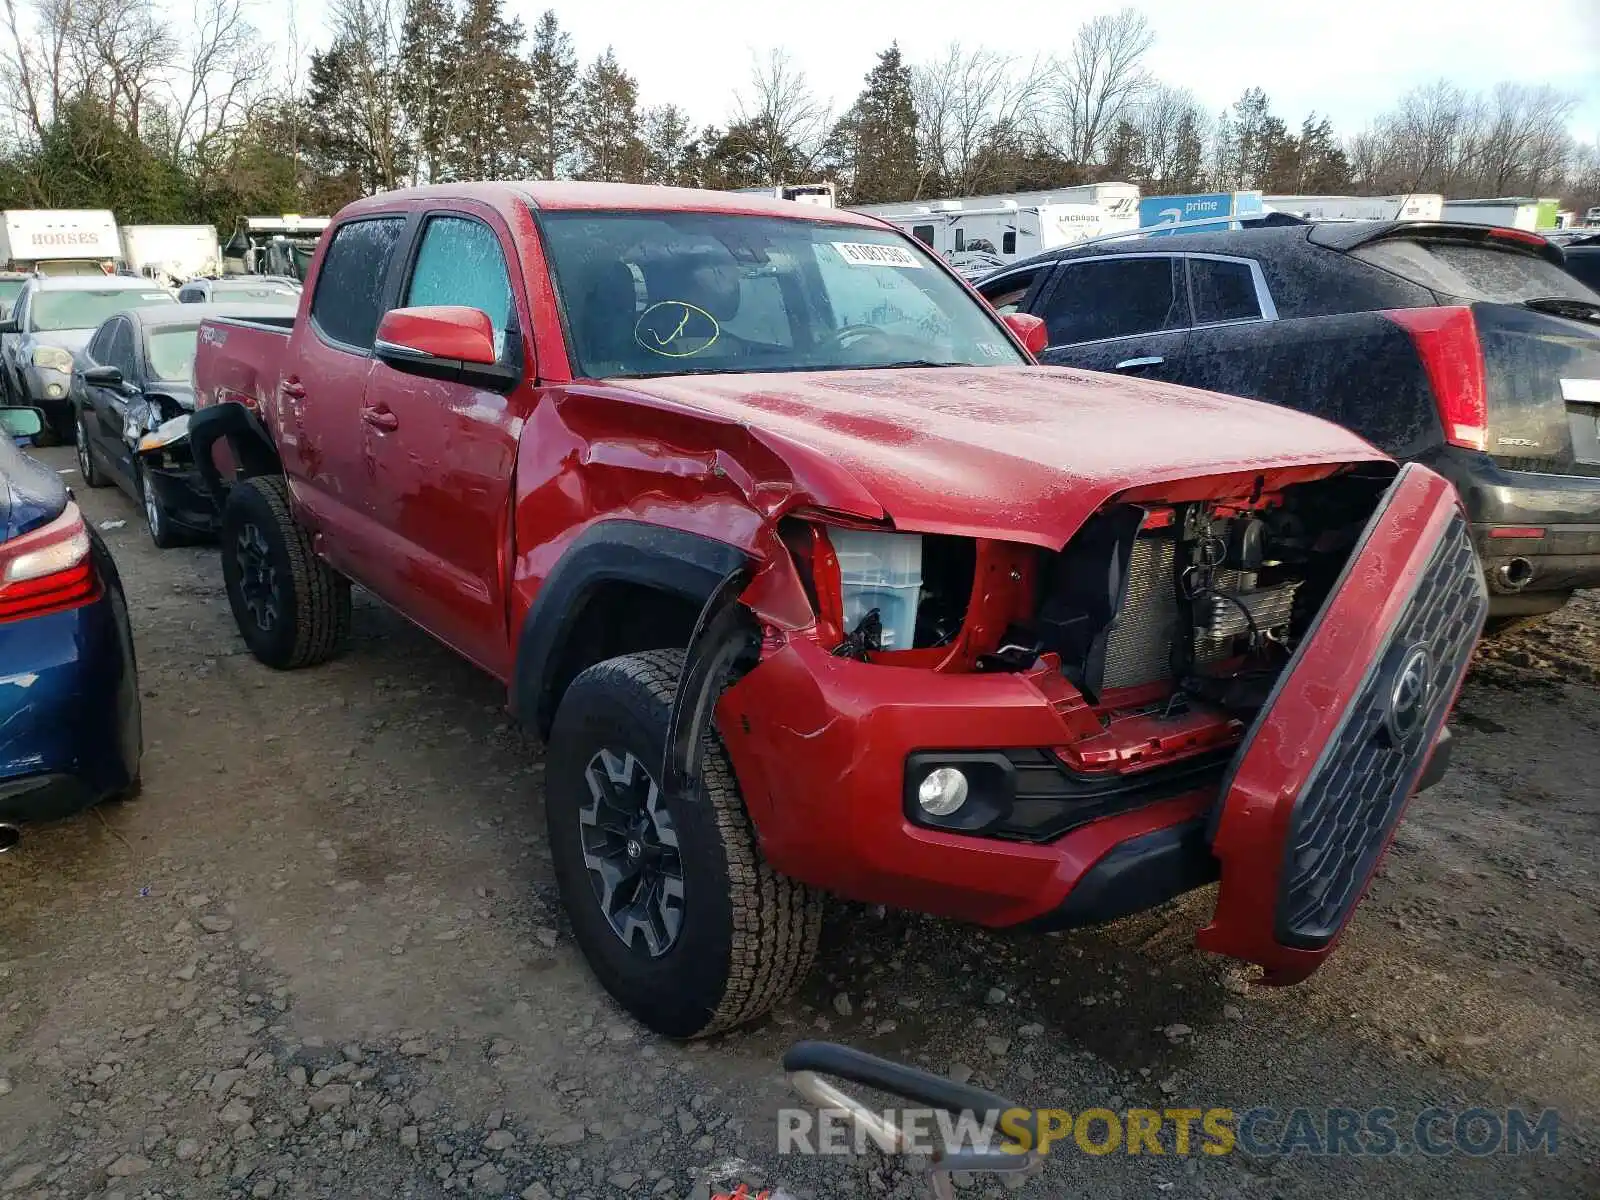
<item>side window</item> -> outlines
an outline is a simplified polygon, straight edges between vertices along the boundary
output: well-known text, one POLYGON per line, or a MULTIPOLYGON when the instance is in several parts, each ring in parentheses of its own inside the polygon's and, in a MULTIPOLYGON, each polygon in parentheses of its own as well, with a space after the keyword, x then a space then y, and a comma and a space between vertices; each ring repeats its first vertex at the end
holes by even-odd
POLYGON ((352 221, 338 228, 324 258, 319 274, 310 316, 315 325, 327 338, 362 351, 369 350, 374 340, 391 253, 406 223, 401 216, 352 221))
POLYGON ((28 331, 28 315, 31 308, 31 300, 32 290, 25 287, 15 304, 11 316, 16 322, 18 329, 24 331, 28 331))
POLYGON ((1184 327, 1188 308, 1176 283, 1177 262, 1164 256, 1147 258, 1117 257, 1073 262, 1062 271, 1042 312, 1051 345, 1067 345, 1143 334, 1184 327))
POLYGON ((184 303, 198 303, 203 301, 203 296, 202 291, 199 287, 191 286, 187 286, 179 290, 178 297, 179 302, 184 303))
POLYGON ((954 248, 955 252, 964 252, 966 248, 965 235, 964 230, 958 227, 954 233, 954 248))
POLYGON ((487 314, 493 325, 497 350, 503 352, 506 329, 511 325, 512 293, 507 268, 498 237, 488 226, 476 220, 438 215, 428 220, 404 301, 404 306, 454 305, 475 308, 487 314))
POLYGON ((100 327, 95 333, 88 346, 86 352, 88 358, 93 364, 107 365, 109 345, 117 323, 109 322, 100 327))
POLYGON ((1034 281, 1037 271, 1009 274, 1003 278, 982 286, 980 291, 996 311, 1003 314, 1019 311, 1022 303, 1034 281))
POLYGON ((118 320, 113 326, 108 340, 104 364, 116 367, 123 375, 125 379, 131 379, 134 373, 134 350, 131 324, 126 320, 118 320))
POLYGON ((935 233, 935 227, 930 224, 925 225, 915 225, 912 229, 912 236, 930 248, 934 247, 935 233))
POLYGON ((793 345, 793 333, 784 296, 776 273, 770 269, 764 272, 747 269, 741 271, 739 304, 735 316, 720 322, 723 329, 746 341, 788 347, 793 345))
POLYGON ((1007 255, 1015 254, 1016 250, 1017 236, 1016 232, 1013 230, 1004 232, 1002 239, 1002 252, 1007 255))
POLYGON ((1259 319, 1262 315, 1253 274, 1248 265, 1243 263, 1194 258, 1189 260, 1188 268, 1195 323, 1200 324, 1259 319))

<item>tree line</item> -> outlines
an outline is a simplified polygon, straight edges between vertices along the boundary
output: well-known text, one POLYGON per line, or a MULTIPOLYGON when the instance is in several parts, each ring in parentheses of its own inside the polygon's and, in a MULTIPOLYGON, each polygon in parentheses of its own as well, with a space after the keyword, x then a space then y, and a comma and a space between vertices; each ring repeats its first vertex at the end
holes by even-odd
POLYGON ((1221 114, 1208 111, 1191 92, 1156 80, 1146 64, 1156 32, 1135 8, 1086 20, 1060 55, 1027 60, 955 44, 931 62, 909 62, 895 43, 880 52, 849 107, 835 112, 782 50, 757 58, 722 124, 700 124, 677 103, 642 104, 637 81, 609 47, 585 62, 552 10, 528 28, 498 0, 332 0, 326 45, 305 52, 292 19, 271 38, 251 26, 243 0, 201 0, 182 32, 156 0, 1 0, 0 207, 110 207, 124 223, 206 221, 225 229, 243 212, 332 212, 359 195, 410 184, 484 178, 574 178, 728 188, 833 179, 846 202, 868 203, 1126 180, 1153 194, 1259 189, 1269 193, 1440 192, 1450 196, 1551 194, 1580 209, 1600 203, 1600 146, 1579 144, 1567 130, 1578 99, 1551 88, 1503 83, 1481 94, 1444 81, 1408 92, 1368 128, 1345 137, 1316 112, 1292 124, 1253 86, 1221 114))

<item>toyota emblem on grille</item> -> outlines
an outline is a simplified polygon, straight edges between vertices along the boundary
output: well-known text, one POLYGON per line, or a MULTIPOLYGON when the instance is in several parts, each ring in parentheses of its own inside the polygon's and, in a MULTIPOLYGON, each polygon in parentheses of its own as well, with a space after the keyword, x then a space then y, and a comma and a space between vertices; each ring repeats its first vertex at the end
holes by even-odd
POLYGON ((1391 677, 1383 723, 1391 745, 1398 746, 1406 744, 1418 733, 1426 718, 1431 689, 1432 661, 1427 646, 1416 644, 1406 649, 1400 657, 1400 665, 1391 677))

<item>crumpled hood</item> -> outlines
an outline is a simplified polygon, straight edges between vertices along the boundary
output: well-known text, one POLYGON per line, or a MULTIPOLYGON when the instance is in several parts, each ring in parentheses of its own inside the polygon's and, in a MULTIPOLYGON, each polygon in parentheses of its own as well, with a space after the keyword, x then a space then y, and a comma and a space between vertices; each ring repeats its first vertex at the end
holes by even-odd
POLYGON ((804 373, 682 376, 625 381, 625 390, 737 422, 782 455, 799 480, 848 474, 898 527, 993 537, 1060 548, 1103 503, 1129 488, 1188 478, 1316 464, 1386 461, 1386 456, 1339 426, 1281 407, 1170 385, 1060 367, 906 369, 804 373))

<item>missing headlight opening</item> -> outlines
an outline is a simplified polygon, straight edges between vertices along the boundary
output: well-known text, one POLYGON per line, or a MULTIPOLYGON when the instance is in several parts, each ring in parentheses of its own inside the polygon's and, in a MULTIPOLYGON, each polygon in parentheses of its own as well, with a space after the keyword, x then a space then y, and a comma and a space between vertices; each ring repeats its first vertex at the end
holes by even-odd
POLYGON ((1096 708, 1176 716, 1193 704, 1240 719, 1258 710, 1326 600, 1394 474, 1384 466, 1271 485, 1259 475, 1230 490, 1202 480, 1173 485, 1170 497, 1150 489, 1101 509, 1059 553, 953 536, 792 522, 784 534, 823 627, 837 634, 829 644, 835 655, 868 662, 983 672, 1029 672, 1057 664, 1061 675, 1096 708))

